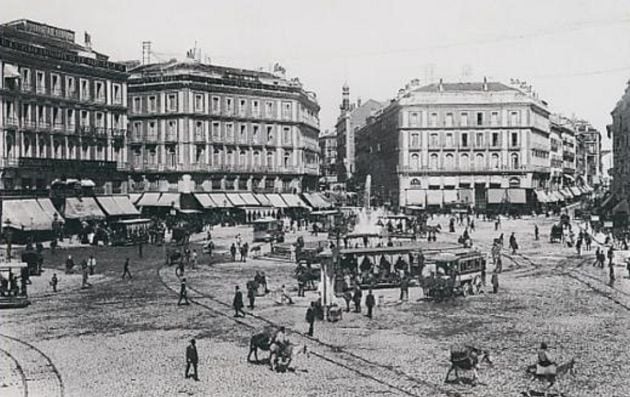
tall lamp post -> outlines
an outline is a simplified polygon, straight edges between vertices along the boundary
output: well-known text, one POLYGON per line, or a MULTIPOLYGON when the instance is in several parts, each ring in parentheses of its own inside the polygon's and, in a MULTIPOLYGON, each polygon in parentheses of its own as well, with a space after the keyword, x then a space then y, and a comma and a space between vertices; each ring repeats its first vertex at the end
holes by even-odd
POLYGON ((7 260, 9 261, 11 260, 12 238, 13 231, 12 230, 12 225, 11 220, 7 218, 4 225, 4 232, 5 238, 7 241, 7 246, 6 250, 7 260))

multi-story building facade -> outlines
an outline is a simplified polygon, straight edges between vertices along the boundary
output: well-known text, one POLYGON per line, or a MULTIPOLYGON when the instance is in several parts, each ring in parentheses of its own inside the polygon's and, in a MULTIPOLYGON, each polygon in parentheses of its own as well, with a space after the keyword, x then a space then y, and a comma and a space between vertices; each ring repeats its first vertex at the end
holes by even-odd
POLYGON ((314 93, 306 91, 297 79, 288 80, 276 74, 210 65, 193 61, 173 62, 143 65, 130 71, 129 88, 129 154, 133 183, 136 190, 165 190, 176 186, 185 174, 190 176, 197 190, 224 190, 299 191, 317 188, 319 169, 319 107, 314 93))
POLYGON ((630 193, 630 154, 630 84, 628 84, 622 97, 617 103, 611 114, 613 123, 607 126, 608 138, 612 140, 613 163, 611 191, 617 200, 628 197, 630 193))
POLYGON ((335 128, 335 134, 337 138, 337 157, 336 161, 337 167, 337 178, 339 182, 345 182, 352 178, 355 172, 355 160, 356 156, 355 147, 355 132, 365 125, 367 119, 371 114, 384 106, 382 103, 371 99, 363 103, 359 100, 355 103, 350 103, 350 90, 348 85, 344 84, 342 88, 342 103, 340 106, 340 115, 337 120, 335 128))
POLYGON ((357 134, 357 173, 362 179, 369 174, 372 178, 372 196, 378 201, 396 206, 444 205, 450 202, 467 202, 482 210, 488 205, 504 201, 523 204, 534 200, 532 190, 545 187, 550 175, 549 111, 545 102, 540 100, 533 94, 499 83, 490 82, 474 83, 442 83, 423 86, 413 84, 407 89, 400 91, 398 97, 376 115, 357 134))
POLYGON ((574 122, 570 119, 561 115, 554 114, 550 116, 550 137, 551 153, 550 160, 551 172, 548 190, 557 191, 563 188, 575 185, 576 179, 576 152, 577 148, 576 144, 575 127, 574 122))
POLYGON ((575 122, 576 128, 576 141, 577 145, 576 156, 576 172, 578 178, 583 178, 589 186, 598 186, 602 183, 601 176, 602 165, 601 164, 601 133, 591 125, 590 122, 583 120, 578 120, 575 122))
POLYGON ((337 166, 336 162, 337 156, 337 138, 334 132, 329 132, 328 130, 319 136, 320 154, 320 182, 328 186, 337 183, 337 166))
POLYGON ((6 190, 46 188, 55 178, 88 178, 107 191, 125 190, 127 106, 126 69, 124 65, 109 61, 107 56, 92 50, 88 34, 85 45, 76 44, 73 31, 26 20, 19 20, 0 25, 0 189, 6 190))

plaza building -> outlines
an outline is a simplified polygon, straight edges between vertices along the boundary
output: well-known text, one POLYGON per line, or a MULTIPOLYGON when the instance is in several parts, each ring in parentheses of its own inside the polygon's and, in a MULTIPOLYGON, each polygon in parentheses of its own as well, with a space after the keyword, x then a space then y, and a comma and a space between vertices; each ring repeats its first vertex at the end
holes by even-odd
POLYGON ((611 191, 616 201, 626 199, 630 193, 630 160, 630 126, 630 81, 622 97, 617 103, 611 113, 612 119, 612 123, 607 126, 607 130, 608 138, 612 140, 612 160, 613 162, 612 173, 611 191))
POLYGON ((91 37, 86 32, 84 45, 76 43, 73 31, 28 20, 18 20, 0 25, 0 191, 29 191, 46 189, 56 179, 74 178, 85 180, 106 192, 125 191, 127 151, 126 146, 127 110, 126 69, 124 65, 109 61, 109 57, 91 48, 91 37))
POLYGON ((590 122, 583 120, 575 120, 577 145, 576 156, 576 173, 577 177, 585 181, 588 186, 597 187, 603 184, 602 176, 602 163, 601 159, 602 145, 600 132, 592 126, 590 122))
POLYGON ((282 67, 276 67, 275 72, 253 71, 207 64, 194 60, 188 60, 140 65, 130 71, 128 100, 129 104, 129 147, 130 183, 135 191, 154 190, 166 191, 176 189, 179 183, 185 180, 193 183, 191 189, 199 191, 232 190, 291 192, 316 189, 319 171, 319 106, 314 93, 305 90, 298 79, 285 79, 282 67))
POLYGON ((330 132, 327 130, 319 136, 320 156, 320 184, 326 185, 328 187, 337 183, 337 166, 336 162, 337 156, 337 138, 334 132, 330 132))
POLYGON ((350 103, 350 87, 345 83, 342 89, 342 102, 340 106, 340 113, 335 126, 335 134, 337 138, 337 156, 336 161, 337 167, 336 174, 339 182, 346 182, 354 176, 356 170, 355 161, 356 157, 355 144, 355 132, 364 126, 368 117, 374 112, 384 107, 383 103, 371 99, 365 102, 358 99, 356 103, 350 103))
POLYGON ((421 86, 416 81, 400 91, 388 106, 379 111, 356 134, 358 178, 363 179, 371 174, 373 203, 405 207, 438 208, 457 203, 472 205, 479 211, 506 204, 527 206, 536 202, 536 190, 546 189, 550 176, 550 142, 549 111, 546 103, 527 90, 497 82, 488 82, 484 78, 484 82, 458 83, 439 83, 421 86))

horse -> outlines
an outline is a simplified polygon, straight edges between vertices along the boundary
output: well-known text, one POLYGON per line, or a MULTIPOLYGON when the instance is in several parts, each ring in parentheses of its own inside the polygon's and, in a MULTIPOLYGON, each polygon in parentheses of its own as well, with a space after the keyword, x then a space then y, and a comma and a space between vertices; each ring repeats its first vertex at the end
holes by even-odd
MULTIPOLYGON (((547 386, 543 394, 547 396, 549 391, 556 383, 558 376, 563 376, 567 374, 573 375, 576 362, 575 358, 573 358, 565 363, 558 365, 552 364, 555 369, 555 371, 538 371, 538 365, 536 364, 531 365, 526 368, 526 373, 531 376, 532 381, 547 382, 547 386)), ((525 395, 529 396, 530 392, 526 392, 525 395)))
POLYGON ((472 380, 473 384, 478 380, 478 374, 479 364, 486 361, 491 367, 493 364, 491 360, 489 352, 472 346, 451 346, 451 354, 450 359, 451 365, 446 375, 445 383, 449 382, 449 377, 452 371, 455 370, 456 379, 455 382, 460 381, 458 370, 473 370, 473 378, 472 380))
MULTIPOLYGON (((271 330, 266 329, 261 332, 254 334, 250 339, 250 348, 247 361, 251 363, 251 355, 254 354, 255 362, 259 364, 259 360, 257 354, 258 349, 270 352, 269 359, 269 363, 272 370, 285 371, 287 370, 294 357, 294 345, 288 342, 283 346, 271 342, 271 330)), ((300 352, 307 354, 307 348, 305 344, 300 352)))

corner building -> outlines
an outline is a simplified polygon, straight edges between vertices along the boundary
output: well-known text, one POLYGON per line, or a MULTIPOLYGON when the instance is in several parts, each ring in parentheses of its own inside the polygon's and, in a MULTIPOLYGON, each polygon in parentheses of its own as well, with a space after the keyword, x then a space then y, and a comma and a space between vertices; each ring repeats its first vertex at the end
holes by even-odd
POLYGON ((546 103, 519 89, 495 82, 469 83, 445 83, 422 86, 414 84, 399 92, 398 97, 378 113, 357 134, 357 168, 361 181, 369 174, 372 178, 372 195, 379 204, 406 207, 414 206, 439 208, 457 202, 466 203, 483 212, 491 206, 506 203, 521 205, 535 204, 534 190, 546 186, 550 172, 549 114, 546 103))
POLYGON ((129 151, 131 175, 130 182, 134 190, 166 190, 174 188, 181 180, 192 180, 197 191, 234 190, 293 192, 317 189, 319 169, 319 107, 314 93, 304 90, 297 79, 287 80, 283 76, 265 72, 230 68, 190 61, 173 62, 145 65, 132 69, 129 81, 129 151))
POLYGON ((22 190, 45 189, 56 178, 85 178, 93 180, 97 187, 109 192, 125 191, 126 185, 126 139, 127 117, 126 66, 109 61, 107 56, 92 50, 89 37, 84 45, 76 44, 74 31, 25 20, 0 24, 0 190, 22 190))

